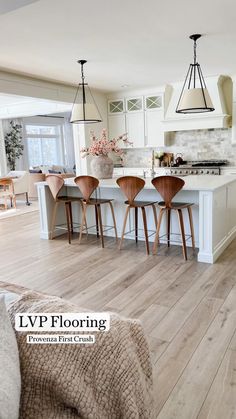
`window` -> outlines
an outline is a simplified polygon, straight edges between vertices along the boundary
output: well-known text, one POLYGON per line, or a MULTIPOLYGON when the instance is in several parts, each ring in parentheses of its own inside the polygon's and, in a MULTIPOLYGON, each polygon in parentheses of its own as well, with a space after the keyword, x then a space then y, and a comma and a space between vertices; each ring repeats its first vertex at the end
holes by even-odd
POLYGON ((50 124, 30 123, 25 123, 25 137, 27 146, 28 156, 28 162, 29 166, 50 165, 64 165, 63 146, 63 126, 61 125, 50 124))

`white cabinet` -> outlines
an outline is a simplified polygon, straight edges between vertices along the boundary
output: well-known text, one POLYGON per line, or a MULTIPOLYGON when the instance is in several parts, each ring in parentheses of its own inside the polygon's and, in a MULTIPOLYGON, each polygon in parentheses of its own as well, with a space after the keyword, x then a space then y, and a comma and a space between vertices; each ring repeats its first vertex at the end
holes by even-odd
POLYGON ((151 96, 146 96, 145 99, 145 145, 148 147, 159 147, 165 145, 166 134, 164 133, 163 124, 163 120, 164 116, 163 111, 163 97, 160 95, 153 95, 151 96))
POLYGON ((148 147, 157 147, 164 146, 165 144, 165 133, 163 132, 162 125, 162 112, 158 110, 156 111, 146 111, 145 114, 145 145, 148 147))
POLYGON ((144 143, 145 129, 144 124, 143 101, 143 97, 136 97, 134 98, 130 98, 126 99, 126 124, 127 132, 129 140, 133 143, 131 147, 137 148, 144 147, 144 143))
POLYGON ((121 134, 127 132, 129 140, 133 143, 132 148, 157 147, 164 146, 167 133, 164 133, 163 126, 164 111, 163 106, 163 95, 161 94, 152 95, 133 97, 129 97, 125 99, 117 99, 108 101, 108 113, 109 135, 110 138, 116 137, 121 134))
POLYGON ((222 167, 220 170, 220 174, 223 175, 227 175, 236 176, 236 167, 232 167, 234 166, 230 167, 222 167))
POLYGON ((117 138, 118 136, 127 132, 125 114, 123 113, 124 114, 109 115, 109 137, 110 139, 117 138))

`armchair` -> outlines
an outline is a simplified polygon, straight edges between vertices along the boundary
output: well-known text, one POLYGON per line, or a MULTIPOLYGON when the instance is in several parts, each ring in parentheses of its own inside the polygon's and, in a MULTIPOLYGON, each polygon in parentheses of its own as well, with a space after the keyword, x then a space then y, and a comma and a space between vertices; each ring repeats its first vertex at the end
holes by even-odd
POLYGON ((30 205, 29 198, 28 200, 29 180, 29 173, 26 171, 10 171, 7 175, 6 177, 8 178, 12 178, 13 182, 14 192, 15 195, 24 194, 26 195, 26 205, 30 205))

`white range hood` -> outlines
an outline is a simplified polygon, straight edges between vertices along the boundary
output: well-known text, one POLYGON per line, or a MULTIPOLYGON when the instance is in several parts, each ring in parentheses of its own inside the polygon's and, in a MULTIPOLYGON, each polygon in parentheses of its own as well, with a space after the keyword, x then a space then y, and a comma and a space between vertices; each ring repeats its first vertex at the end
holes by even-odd
POLYGON ((172 131, 193 130, 200 129, 223 128, 231 127, 232 105, 232 81, 230 77, 226 76, 214 76, 212 77, 205 78, 206 85, 208 89, 215 110, 211 112, 191 114, 180 114, 176 113, 176 108, 181 92, 183 86, 183 82, 176 83, 172 85, 172 94, 165 114, 165 118, 163 122, 164 132, 172 131))

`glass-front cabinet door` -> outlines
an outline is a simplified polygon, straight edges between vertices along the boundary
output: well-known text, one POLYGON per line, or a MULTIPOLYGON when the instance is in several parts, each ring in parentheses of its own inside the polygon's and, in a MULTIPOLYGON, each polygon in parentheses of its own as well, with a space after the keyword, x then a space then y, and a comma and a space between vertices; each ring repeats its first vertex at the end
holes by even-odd
POLYGON ((162 95, 153 95, 149 96, 146 96, 145 99, 145 109, 148 110, 154 110, 161 109, 163 106, 163 102, 162 95))
POLYGON ((126 99, 126 111, 129 112, 136 112, 143 111, 143 98, 141 97, 136 97, 134 98, 130 98, 126 99))
POLYGON ((112 100, 108 101, 108 113, 111 114, 116 114, 123 113, 125 111, 124 106, 124 100, 122 99, 118 99, 116 100, 112 100))

